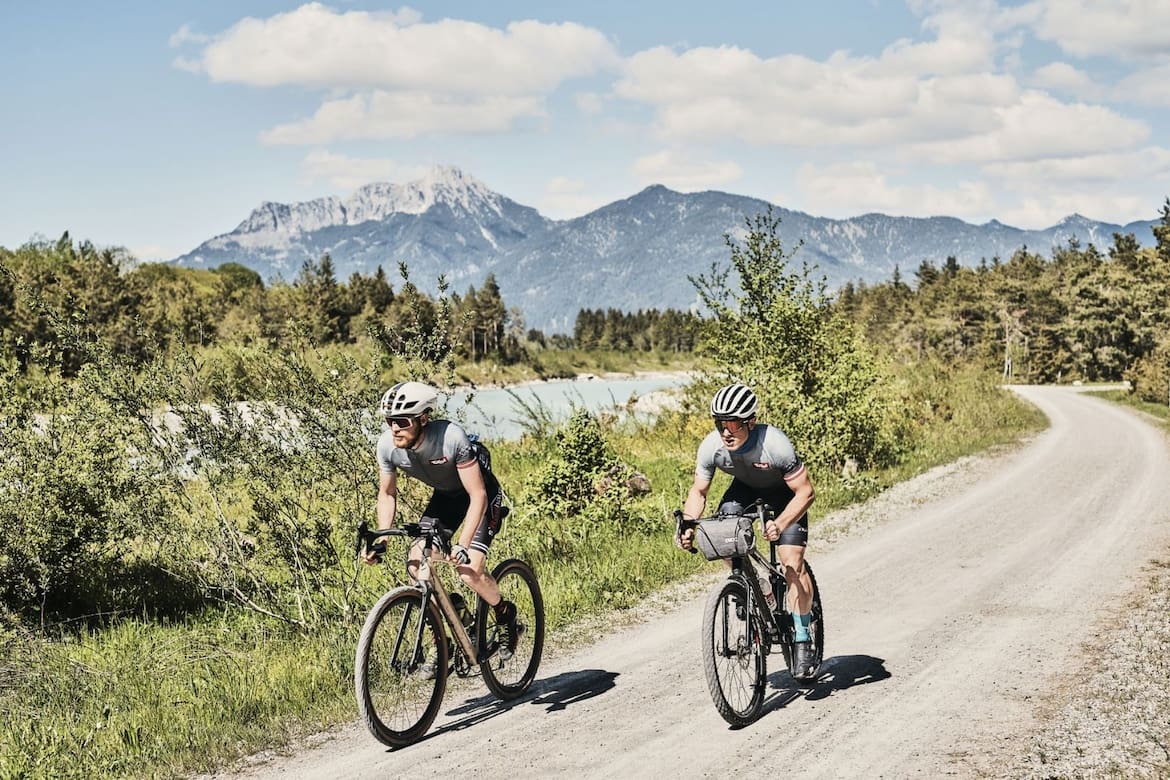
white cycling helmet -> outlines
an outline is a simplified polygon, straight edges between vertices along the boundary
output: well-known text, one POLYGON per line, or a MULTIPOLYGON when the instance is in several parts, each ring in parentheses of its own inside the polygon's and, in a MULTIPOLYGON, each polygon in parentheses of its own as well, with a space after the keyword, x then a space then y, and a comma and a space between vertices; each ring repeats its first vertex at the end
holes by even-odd
POLYGON ((387 390, 381 399, 380 408, 384 417, 416 417, 433 410, 437 402, 437 390, 426 384, 413 381, 399 382, 387 390))
POLYGON ((711 403, 711 413, 713 418, 728 420, 747 420, 756 416, 758 405, 757 397, 751 389, 742 384, 736 383, 722 387, 714 396, 711 403))

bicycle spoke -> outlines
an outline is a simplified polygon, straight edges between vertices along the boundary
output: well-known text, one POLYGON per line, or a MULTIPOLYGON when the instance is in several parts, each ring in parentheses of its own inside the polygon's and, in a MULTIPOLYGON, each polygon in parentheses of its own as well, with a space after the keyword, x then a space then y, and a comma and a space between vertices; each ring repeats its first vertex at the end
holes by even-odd
POLYGON ((421 737, 436 716, 445 687, 447 652, 441 638, 443 634, 433 609, 420 610, 418 591, 412 588, 402 588, 388 594, 375 606, 366 622, 359 642, 355 670, 355 682, 361 713, 371 731, 380 741, 393 746, 408 744, 421 737))

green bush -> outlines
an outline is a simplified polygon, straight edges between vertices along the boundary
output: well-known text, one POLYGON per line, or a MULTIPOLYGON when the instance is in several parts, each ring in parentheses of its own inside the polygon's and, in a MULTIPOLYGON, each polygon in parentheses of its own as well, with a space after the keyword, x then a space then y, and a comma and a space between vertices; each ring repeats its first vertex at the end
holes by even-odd
POLYGON ((774 422, 785 431, 809 465, 838 469, 850 458, 869 468, 893 463, 898 445, 895 410, 883 386, 887 379, 854 326, 834 311, 825 295, 825 283, 814 279, 808 265, 798 272, 788 270, 789 259, 779 235, 780 219, 769 212, 747 220, 743 243, 727 235, 731 266, 692 280, 712 316, 703 322, 702 345, 719 367, 699 388, 708 393, 720 384, 737 380, 752 387, 761 400, 760 420, 774 422))

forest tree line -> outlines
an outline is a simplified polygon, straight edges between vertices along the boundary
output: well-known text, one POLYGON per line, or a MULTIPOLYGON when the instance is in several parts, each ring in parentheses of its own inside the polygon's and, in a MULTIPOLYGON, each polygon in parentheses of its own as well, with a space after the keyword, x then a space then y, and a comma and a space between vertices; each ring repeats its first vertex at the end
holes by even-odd
MULTIPOLYGON (((688 352, 693 349, 699 322, 697 315, 673 310, 626 313, 615 309, 579 312, 573 334, 546 334, 526 326, 520 309, 507 307, 493 274, 479 288, 469 287, 464 294, 448 294, 441 280, 439 295, 429 296, 410 281, 406 267, 400 267, 401 281, 395 289, 382 266, 370 274, 356 273, 340 282, 330 256, 304 263, 294 281, 266 284, 258 273, 235 262, 210 269, 189 269, 161 263, 137 263, 120 248, 97 248, 88 242, 74 243, 67 232, 56 242, 32 242, 15 250, 0 250, 0 353, 14 357, 22 374, 28 368, 31 346, 52 344, 57 327, 52 318, 68 311, 96 335, 108 339, 122 355, 141 361, 177 342, 198 347, 226 343, 280 348, 305 335, 316 344, 354 344, 370 339, 385 341, 387 347, 418 341, 444 317, 458 359, 489 359, 507 364, 527 361, 530 349, 571 348, 688 352)), ((65 354, 62 365, 67 372, 77 370, 77 358, 65 354)))
POLYGON ((877 285, 846 284, 836 296, 836 307, 864 330, 868 343, 886 345, 905 360, 932 356, 950 364, 972 364, 1001 372, 1005 380, 1030 382, 1130 380, 1144 400, 1167 402, 1170 390, 1170 200, 1166 200, 1160 223, 1154 227, 1155 247, 1143 249, 1132 234, 1114 234, 1106 252, 1074 240, 1053 249, 1051 259, 1022 247, 1004 262, 995 257, 972 268, 961 266, 953 256, 938 263, 924 259, 914 272, 913 286, 897 270, 891 280, 877 285))
MULTIPOLYGON (((177 340, 189 345, 232 343, 279 347, 306 335, 318 344, 353 344, 369 339, 406 343, 433 329, 439 318, 446 318, 458 358, 516 363, 530 359, 529 349, 565 348, 689 352, 699 349, 700 315, 679 310, 580 309, 571 335, 526 329, 521 311, 507 306, 493 275, 463 294, 429 296, 411 282, 404 267, 396 290, 381 267, 339 282, 330 256, 304 264, 294 281, 265 284, 258 273, 233 262, 211 269, 192 269, 157 263, 135 264, 125 251, 72 242, 67 232, 56 242, 30 243, 16 250, 0 250, 0 348, 26 370, 31 345, 51 342, 55 328, 51 312, 69 311, 126 355, 141 359, 177 340)), ((1155 247, 1143 249, 1132 234, 1115 234, 1106 251, 1074 241, 1054 248, 1049 259, 1023 246, 1005 261, 993 257, 968 268, 952 257, 921 260, 909 282, 897 268, 891 280, 879 284, 847 283, 832 296, 834 310, 860 326, 868 342, 905 359, 936 358, 948 364, 975 365, 999 372, 1009 381, 1131 381, 1146 400, 1167 400, 1170 388, 1170 198, 1154 231, 1155 247)))

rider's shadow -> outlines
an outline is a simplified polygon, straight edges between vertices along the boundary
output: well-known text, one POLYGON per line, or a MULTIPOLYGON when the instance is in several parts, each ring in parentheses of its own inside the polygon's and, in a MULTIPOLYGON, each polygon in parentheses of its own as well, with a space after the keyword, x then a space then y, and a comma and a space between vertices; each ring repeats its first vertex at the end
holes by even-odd
POLYGON ((503 701, 490 694, 467 699, 462 704, 447 711, 447 715, 461 717, 431 732, 427 738, 433 737, 445 732, 465 729, 503 713, 516 706, 524 704, 547 705, 546 712, 555 712, 565 709, 569 706, 605 693, 614 688, 618 673, 595 669, 588 669, 579 671, 562 673, 549 678, 535 681, 524 695, 513 700, 503 701))
POLYGON ((799 684, 786 670, 769 675, 769 684, 775 691, 765 702, 765 711, 779 710, 798 698, 814 701, 826 698, 835 692, 861 685, 873 683, 888 679, 891 675, 884 665, 884 660, 866 655, 847 655, 828 658, 822 664, 814 681, 799 684))

